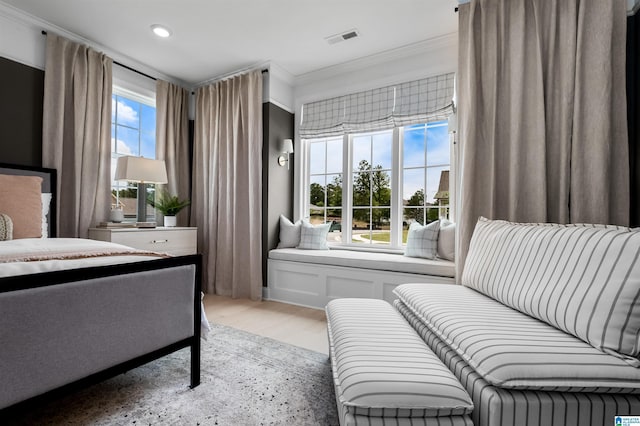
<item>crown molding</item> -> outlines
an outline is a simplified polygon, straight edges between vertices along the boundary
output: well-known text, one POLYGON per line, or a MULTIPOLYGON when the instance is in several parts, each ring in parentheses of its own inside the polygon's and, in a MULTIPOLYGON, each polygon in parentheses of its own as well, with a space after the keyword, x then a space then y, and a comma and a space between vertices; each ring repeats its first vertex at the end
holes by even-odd
MULTIPOLYGON (((28 13, 4 2, 0 1, 0 16, 16 23, 26 28, 30 31, 37 32, 39 37, 42 30, 57 34, 75 42, 84 44, 96 50, 104 53, 112 59, 159 79, 168 81, 186 88, 191 85, 186 82, 162 73, 128 56, 65 29, 36 16, 28 13)), ((26 64, 28 65, 43 69, 43 65, 33 64, 26 64)))
POLYGON ((363 57, 296 76, 294 80, 294 86, 299 86, 306 85, 311 83, 336 77, 345 74, 387 63, 421 55, 427 55, 436 50, 443 48, 453 48, 457 50, 458 32, 432 38, 375 54, 363 57))

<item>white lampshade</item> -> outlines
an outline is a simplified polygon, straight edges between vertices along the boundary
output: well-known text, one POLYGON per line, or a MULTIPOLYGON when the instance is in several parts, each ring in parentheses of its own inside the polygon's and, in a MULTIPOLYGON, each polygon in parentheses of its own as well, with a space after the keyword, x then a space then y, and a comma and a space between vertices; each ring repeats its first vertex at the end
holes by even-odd
POLYGON ((124 181, 161 184, 167 183, 167 176, 165 162, 162 160, 147 159, 142 157, 123 156, 118 158, 115 176, 115 180, 124 181))
POLYGON ((293 143, 292 139, 284 139, 283 141, 283 145, 282 152, 291 153, 295 152, 294 151, 293 147, 293 143))

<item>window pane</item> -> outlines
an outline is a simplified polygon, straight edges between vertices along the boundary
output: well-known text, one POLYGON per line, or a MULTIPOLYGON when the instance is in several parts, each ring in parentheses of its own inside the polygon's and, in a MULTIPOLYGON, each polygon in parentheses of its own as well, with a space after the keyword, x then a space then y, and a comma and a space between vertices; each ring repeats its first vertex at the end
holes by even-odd
POLYGON ((140 147, 141 153, 140 155, 146 158, 155 159, 156 155, 155 150, 156 119, 155 108, 142 104, 141 107, 141 119, 140 123, 141 135, 140 147))
POLYGON ((326 185, 327 207, 342 207, 342 175, 326 175, 326 185))
POLYGON ((344 140, 340 139, 327 140, 326 151, 327 158, 326 169, 326 173, 342 173, 343 169, 343 141, 344 140))
POLYGON ((418 169, 405 169, 403 172, 403 200, 406 206, 408 201, 414 199, 414 203, 408 205, 423 205, 424 201, 425 168, 420 168, 418 169), (422 200, 421 204, 415 204, 416 197, 418 197, 422 200))
POLYGON ((117 125, 117 137, 116 152, 119 154, 137 156, 139 155, 139 131, 131 128, 121 126, 117 125))
POLYGON ((391 206, 391 180, 389 172, 377 169, 375 169, 371 174, 371 184, 372 206, 391 206))
POLYGON ((352 241, 356 243, 370 243, 370 209, 353 209, 352 222, 352 241))
POLYGON ((139 113, 140 103, 118 96, 116 98, 117 106, 117 110, 116 119, 118 124, 125 125, 139 130, 139 113))
POLYGON ((427 166, 436 165, 446 165, 450 164, 450 145, 448 132, 448 128, 445 122, 438 122, 443 124, 434 123, 434 125, 429 125, 427 132, 427 166))
POLYGON ((371 136, 354 136, 352 144, 353 150, 353 169, 361 171, 370 169, 371 157, 371 136))
POLYGON ((372 148, 372 161, 374 168, 379 166, 383 169, 391 170, 392 164, 392 131, 387 133, 373 135, 372 148))
POLYGON ((403 163, 404 167, 420 167, 425 165, 425 129, 423 125, 419 127, 413 127, 405 129, 404 134, 404 142, 403 163))
POLYGON ((319 176, 311 176, 309 195, 310 193, 309 205, 310 203, 310 209, 314 209, 319 207, 322 208, 325 206, 325 178, 324 174, 319 176))
POLYGON ((439 167, 427 168, 427 183, 425 197, 425 202, 429 204, 438 203, 438 200, 446 200, 446 204, 448 205, 449 195, 449 166, 445 167, 439 167))
POLYGON ((325 153, 326 145, 324 141, 320 142, 310 142, 310 174, 320 174, 325 173, 325 153))
POLYGON ((353 206, 370 206, 371 198, 371 194, 370 173, 353 173, 353 206))
POLYGON ((116 129, 114 124, 112 124, 111 127, 111 152, 114 153, 115 153, 116 149, 116 142, 115 144, 116 138, 116 129))

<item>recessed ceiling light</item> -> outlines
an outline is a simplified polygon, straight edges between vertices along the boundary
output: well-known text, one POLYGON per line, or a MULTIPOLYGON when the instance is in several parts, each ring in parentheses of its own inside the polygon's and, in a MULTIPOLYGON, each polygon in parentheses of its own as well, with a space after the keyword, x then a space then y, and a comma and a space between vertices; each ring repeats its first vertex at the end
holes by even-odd
POLYGON ((159 24, 153 24, 155 25, 151 25, 151 28, 154 33, 158 36, 164 38, 170 37, 172 33, 171 30, 164 26, 159 24))

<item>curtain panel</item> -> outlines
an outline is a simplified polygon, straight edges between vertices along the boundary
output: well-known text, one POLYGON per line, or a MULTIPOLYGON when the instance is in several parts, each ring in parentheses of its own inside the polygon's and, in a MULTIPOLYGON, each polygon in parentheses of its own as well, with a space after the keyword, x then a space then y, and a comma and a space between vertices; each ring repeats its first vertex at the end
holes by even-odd
POLYGON ((262 74, 259 69, 236 77, 199 88, 196 93, 195 139, 193 169, 193 187, 191 217, 192 224, 198 227, 198 246, 203 255, 203 281, 206 292, 228 296, 260 300, 262 295, 262 133, 262 74))
POLYGON ((88 237, 88 228, 108 219, 111 201, 110 169, 112 86, 112 60, 107 56, 88 47, 50 33, 47 37, 45 70, 43 118, 43 166, 56 169, 58 174, 57 188, 58 200, 58 236, 63 237, 88 237))
POLYGON ((601 223, 627 225, 629 221, 629 163, 627 137, 625 81, 625 3, 619 1, 541 0, 474 0, 459 7, 458 117, 461 165, 459 200, 457 268, 460 276, 473 230, 479 216, 520 222, 601 223))
MULTIPOLYGON (((167 172, 167 178, 168 182, 164 188, 172 195, 176 195, 182 200, 191 198, 191 182, 188 131, 188 91, 180 86, 161 80, 157 80, 156 87, 156 158, 165 161, 167 172)), ((188 226, 190 221, 190 208, 186 207, 177 214, 177 226, 188 226)))
POLYGON ((337 136, 349 133, 381 130, 413 124, 419 124, 448 118, 453 112, 454 81, 455 77, 454 73, 450 73, 423 79, 314 102, 303 105, 300 132, 301 138, 311 138, 337 136))

